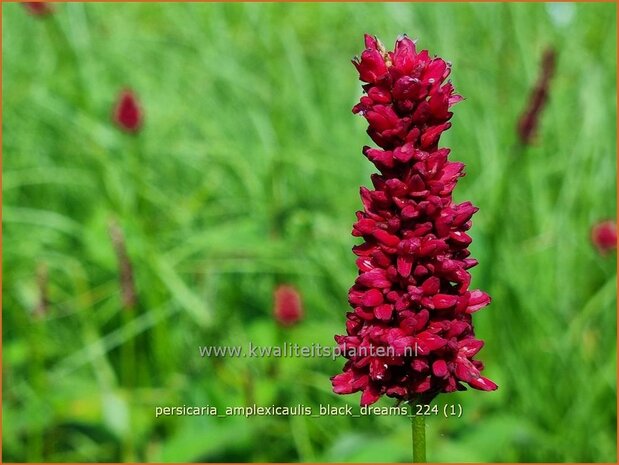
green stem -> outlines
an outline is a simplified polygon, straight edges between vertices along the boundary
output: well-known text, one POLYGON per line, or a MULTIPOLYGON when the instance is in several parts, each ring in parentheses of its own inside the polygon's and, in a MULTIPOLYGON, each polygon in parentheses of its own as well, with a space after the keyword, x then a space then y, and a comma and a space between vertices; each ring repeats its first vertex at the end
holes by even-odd
POLYGON ((413 463, 426 463, 426 450, 425 427, 425 417, 422 415, 413 415, 411 420, 412 428, 413 456, 413 463))
MULTIPOLYGON (((135 386, 136 369, 135 340, 135 336, 131 335, 127 335, 127 339, 121 347, 121 379, 129 394, 135 386)), ((132 309, 126 308, 122 308, 121 311, 122 322, 124 330, 130 327, 134 315, 132 309)))

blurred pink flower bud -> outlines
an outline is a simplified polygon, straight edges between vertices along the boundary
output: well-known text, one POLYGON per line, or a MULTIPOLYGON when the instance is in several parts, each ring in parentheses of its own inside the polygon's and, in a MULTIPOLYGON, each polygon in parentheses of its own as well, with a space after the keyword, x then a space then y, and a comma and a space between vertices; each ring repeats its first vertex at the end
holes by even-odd
POLYGON ((601 222, 594 226, 591 231, 591 240, 601 255, 606 255, 617 247, 617 231, 615 222, 609 220, 607 221, 601 222))
POLYGON ((274 316, 277 322, 283 326, 292 326, 298 323, 303 318, 303 311, 301 297, 298 291, 293 286, 287 285, 279 285, 274 292, 274 316))
POLYGON ((45 2, 22 2, 24 6, 31 15, 38 16, 45 16, 51 14, 53 11, 53 7, 49 3, 45 2))
POLYGON ((143 114, 140 105, 134 92, 130 90, 123 90, 119 96, 114 109, 113 118, 114 122, 123 130, 132 133, 138 132, 142 125, 143 119, 143 114))

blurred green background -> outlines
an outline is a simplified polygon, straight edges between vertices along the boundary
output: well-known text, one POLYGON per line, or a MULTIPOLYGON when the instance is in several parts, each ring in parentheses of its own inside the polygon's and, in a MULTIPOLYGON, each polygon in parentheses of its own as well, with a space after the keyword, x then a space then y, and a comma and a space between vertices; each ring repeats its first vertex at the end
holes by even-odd
POLYGON ((363 50, 363 32, 377 34, 389 47, 401 32, 418 39, 418 46, 453 62, 453 83, 466 100, 454 107, 453 127, 441 140, 468 169, 455 191, 455 201, 470 200, 481 208, 473 221, 473 286, 489 291, 494 303, 475 317, 477 335, 487 342, 480 356, 500 390, 490 393, 471 391, 438 397, 437 404, 462 403, 462 419, 428 418, 428 458, 432 461, 616 461, 616 254, 600 256, 590 243, 590 227, 598 221, 616 217, 616 8, 615 4, 91 4, 56 4, 52 15, 35 18, 19 4, 3 4, 3 461, 410 461, 410 424, 406 417, 154 417, 155 406, 170 405, 358 405, 359 395, 335 396, 328 377, 340 371, 344 361, 325 358, 244 359, 199 357, 198 345, 310 343, 332 344, 334 334, 343 332, 348 290, 356 275, 350 230, 360 203, 358 186, 368 185, 373 166, 362 156, 366 122, 349 111, 362 92, 350 59, 363 50), (543 50, 549 46, 558 52, 558 66, 535 146, 518 148, 515 127, 536 79, 543 50), (133 310, 122 310, 117 261, 107 228, 115 220, 124 234, 135 277, 139 303, 133 310), (279 328, 272 316, 274 286, 281 283, 293 284, 302 295, 306 318, 294 328, 279 328), (119 91, 127 86, 135 90, 144 110, 144 129, 132 137, 114 127, 110 115, 119 91))

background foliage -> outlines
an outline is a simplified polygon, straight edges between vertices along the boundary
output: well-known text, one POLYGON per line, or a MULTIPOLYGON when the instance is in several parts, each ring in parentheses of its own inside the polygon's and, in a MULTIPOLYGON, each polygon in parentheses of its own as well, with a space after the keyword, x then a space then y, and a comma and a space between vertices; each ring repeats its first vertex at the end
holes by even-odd
POLYGON ((466 100, 456 106, 452 129, 443 138, 454 159, 466 162, 468 174, 456 189, 456 201, 470 200, 480 207, 473 226, 474 285, 493 295, 493 305, 476 316, 477 334, 487 342, 480 358, 487 363, 486 374, 501 386, 495 393, 469 392, 440 397, 437 401, 463 404, 462 419, 430 418, 427 423, 430 461, 616 461, 616 257, 598 255, 589 240, 590 226, 616 212, 616 6, 610 4, 57 4, 50 17, 32 17, 18 4, 3 5, 3 456, 5 461, 410 461, 410 425, 405 417, 258 417, 252 418, 154 417, 155 405, 177 405, 358 405, 358 396, 332 395, 328 378, 339 371, 343 362, 326 359, 201 359, 197 345, 297 342, 331 344, 333 334, 343 332, 347 290, 356 276, 350 231, 359 202, 358 186, 368 184, 372 167, 359 151, 368 141, 363 120, 349 112, 361 92, 350 58, 362 50, 362 33, 375 33, 389 46, 402 31, 419 40, 418 45, 453 62, 453 83, 466 100), (542 52, 548 46, 558 50, 558 67, 536 146, 518 149, 515 126, 536 77, 542 52), (107 228, 114 217, 125 234, 138 288, 139 304, 132 312, 121 309, 117 264, 107 228), (293 329, 278 328, 272 318, 272 288, 281 281, 295 285, 302 294, 307 318, 293 329), (137 136, 125 135, 111 124, 110 113, 119 90, 127 86, 136 90, 145 111, 145 126, 137 136), (42 316, 34 312, 40 299, 36 275, 47 266, 49 305, 42 316))

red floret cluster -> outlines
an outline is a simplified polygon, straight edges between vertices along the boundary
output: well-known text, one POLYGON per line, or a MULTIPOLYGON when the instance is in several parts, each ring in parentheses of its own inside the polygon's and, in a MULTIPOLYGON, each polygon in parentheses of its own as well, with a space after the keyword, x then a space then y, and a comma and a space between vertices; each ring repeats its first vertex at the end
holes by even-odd
POLYGON ((379 148, 364 147, 363 152, 381 173, 372 175, 373 190, 361 187, 361 197, 364 209, 358 212, 352 235, 364 238, 363 244, 354 247, 359 275, 349 293, 349 302, 354 311, 347 313, 346 334, 335 338, 347 360, 342 373, 331 378, 335 393, 346 394, 362 391, 361 405, 373 404, 383 395, 409 401, 428 402, 439 393, 466 389, 462 382, 481 390, 494 390, 498 386, 480 374, 484 365, 473 358, 483 346, 483 341, 475 338, 471 315, 489 303, 490 297, 480 290, 469 290, 471 276, 467 270, 478 263, 469 256, 471 217, 478 210, 469 202, 454 204, 451 194, 463 172, 464 164, 448 161, 449 149, 437 147, 441 133, 450 127, 450 107, 462 99, 446 79, 450 73, 450 64, 439 58, 431 58, 426 50, 417 53, 414 41, 404 36, 397 40, 394 51, 387 52, 377 38, 365 35, 366 50, 353 62, 359 73, 365 93, 352 111, 364 116, 369 124, 367 132, 379 148))

